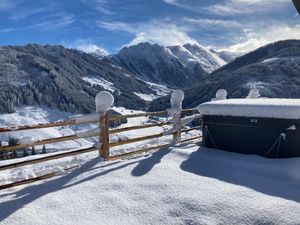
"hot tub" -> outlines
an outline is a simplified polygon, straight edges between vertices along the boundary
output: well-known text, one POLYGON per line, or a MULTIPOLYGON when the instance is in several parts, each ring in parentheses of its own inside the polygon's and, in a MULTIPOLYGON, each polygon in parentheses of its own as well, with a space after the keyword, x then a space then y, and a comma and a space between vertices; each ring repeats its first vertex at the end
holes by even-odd
POLYGON ((254 154, 266 157, 277 158, 281 158, 296 157, 300 156, 300 99, 230 99, 226 100, 222 100, 209 102, 199 105, 198 110, 203 116, 203 146, 210 148, 214 148, 234 152, 246 154, 254 154))

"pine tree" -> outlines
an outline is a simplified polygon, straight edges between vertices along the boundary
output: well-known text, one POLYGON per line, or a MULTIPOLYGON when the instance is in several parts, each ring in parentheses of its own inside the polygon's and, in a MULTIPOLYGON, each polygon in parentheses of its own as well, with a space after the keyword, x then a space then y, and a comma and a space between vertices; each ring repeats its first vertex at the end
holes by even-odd
POLYGON ((25 147, 23 150, 23 157, 26 157, 27 155, 27 149, 25 147))
POLYGON ((42 152, 43 154, 47 153, 45 145, 43 145, 42 152))
POLYGON ((31 153, 31 155, 36 155, 36 151, 34 146, 32 146, 31 153))

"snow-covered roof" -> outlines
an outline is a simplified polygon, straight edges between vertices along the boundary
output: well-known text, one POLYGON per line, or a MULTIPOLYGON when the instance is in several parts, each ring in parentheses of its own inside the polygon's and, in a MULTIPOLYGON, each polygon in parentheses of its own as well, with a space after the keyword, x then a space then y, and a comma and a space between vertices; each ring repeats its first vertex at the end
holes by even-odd
POLYGON ((300 119, 300 99, 283 99, 260 98, 256 99, 230 99, 208 102, 198 105, 198 111, 203 115, 214 115, 231 116, 254 117, 274 118, 291 119, 300 119))

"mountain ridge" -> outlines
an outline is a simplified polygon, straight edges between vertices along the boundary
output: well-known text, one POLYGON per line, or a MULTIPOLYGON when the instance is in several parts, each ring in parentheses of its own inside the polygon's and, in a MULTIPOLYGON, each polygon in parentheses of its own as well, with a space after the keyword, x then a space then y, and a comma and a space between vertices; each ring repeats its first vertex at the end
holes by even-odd
POLYGON ((163 47, 157 44, 152 44, 145 42, 137 45, 126 47, 120 50, 120 52, 110 57, 116 62, 116 63, 125 68, 141 79, 151 82, 166 85, 172 88, 183 88, 195 85, 195 82, 197 82, 214 70, 225 64, 226 62, 215 54, 205 49, 199 45, 193 44, 189 44, 163 47))
MULTIPOLYGON (((243 56, 238 57, 233 61, 219 68, 200 81, 198 85, 190 89, 185 89, 185 99, 183 103, 183 107, 193 107, 203 102, 208 101, 215 97, 215 94, 218 89, 226 89, 228 93, 228 98, 241 98, 246 97, 250 89, 255 88, 259 89, 261 96, 275 98, 300 98, 300 40, 282 40, 259 48, 243 56)), ((168 96, 154 100, 151 104, 149 110, 154 111, 168 107, 169 103, 168 96)))
POLYGON ((1 46, 0 51, 0 112, 13 112, 14 106, 25 105, 44 105, 49 107, 72 112, 76 110, 83 112, 89 112, 94 110, 94 102, 93 98, 98 91, 105 90, 105 87, 98 85, 93 85, 82 78, 87 77, 99 79, 104 79, 108 82, 112 83, 118 91, 113 92, 115 97, 117 106, 123 106, 129 108, 145 108, 148 104, 137 96, 132 92, 137 92, 147 94, 156 94, 147 84, 137 79, 124 69, 107 62, 101 61, 95 57, 77 50, 68 49, 61 46, 43 45, 31 45, 21 46, 1 46), (126 87, 123 86, 126 82, 126 87))
MULTIPOLYGON (((69 112, 79 111, 85 113, 94 110, 93 98, 98 91, 107 90, 114 94, 116 106, 122 106, 131 109, 142 109, 146 110, 150 102, 157 97, 168 94, 174 88, 186 88, 197 84, 209 72, 225 62, 208 52, 199 45, 187 44, 183 46, 173 46, 165 47, 155 44, 143 43, 136 46, 124 48, 123 52, 129 49, 137 56, 136 60, 145 60, 144 68, 137 68, 150 71, 153 79, 147 79, 148 73, 146 77, 136 75, 139 72, 123 65, 115 59, 116 55, 100 57, 92 53, 86 53, 80 50, 66 48, 60 45, 50 45, 30 44, 22 46, 0 46, 0 112, 13 112, 15 106, 28 105, 41 105, 69 112), (148 64, 149 57, 155 61, 154 65, 148 64), (139 55, 141 49, 145 49, 145 55, 139 55), (205 56, 202 61, 194 55, 205 56)), ((123 55, 121 50, 119 54, 123 55)))

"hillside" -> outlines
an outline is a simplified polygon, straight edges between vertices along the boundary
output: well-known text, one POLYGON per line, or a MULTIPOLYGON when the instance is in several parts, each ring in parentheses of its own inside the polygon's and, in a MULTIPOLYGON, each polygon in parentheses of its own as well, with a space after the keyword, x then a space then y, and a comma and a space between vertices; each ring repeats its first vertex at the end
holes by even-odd
POLYGON ((27 45, 25 46, 6 46, 0 47, 0 112, 13 112, 15 106, 26 105, 42 105, 70 112, 78 111, 84 113, 94 111, 94 96, 101 90, 108 90, 112 92, 116 100, 115 105, 133 109, 137 109, 145 108, 147 104, 145 100, 141 99, 136 93, 158 95, 148 84, 137 79, 126 70, 109 62, 102 61, 95 57, 77 50, 67 49, 61 46, 41 45, 27 45))
MULTIPOLYGON (((203 148, 191 143, 163 149, 155 153, 126 160, 110 162, 101 162, 96 154, 91 153, 80 157, 71 157, 65 162, 72 166, 81 163, 80 167, 64 172, 60 176, 30 185, 0 191, 0 218, 1 224, 35 224, 46 225, 50 223, 54 225, 99 224, 199 224, 282 224, 291 225, 300 223, 299 215, 300 211, 299 167, 300 163, 298 158, 286 159, 268 159, 256 156, 238 154, 203 148)), ((51 165, 43 163, 19 172, 19 176, 25 176, 27 172, 33 170, 40 174, 49 169, 51 165)), ((61 161, 52 163, 56 171, 60 171, 61 161)))
MULTIPOLYGON (((267 45, 245 55, 240 57, 218 69, 200 81, 197 86, 185 90, 185 99, 183 103, 184 107, 188 107, 195 106, 205 101, 209 101, 214 97, 217 90, 222 88, 227 90, 229 98, 241 98, 246 97, 250 89, 255 88, 259 89, 261 96, 275 98, 300 98, 300 40, 286 40, 267 45)), ((168 103, 168 97, 162 98, 155 100, 150 107, 151 110, 156 110, 167 107, 168 103)))

